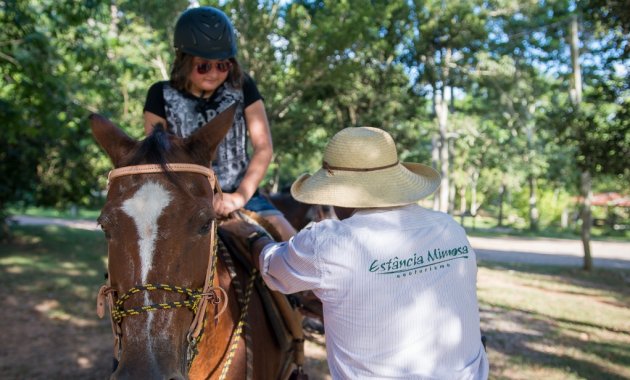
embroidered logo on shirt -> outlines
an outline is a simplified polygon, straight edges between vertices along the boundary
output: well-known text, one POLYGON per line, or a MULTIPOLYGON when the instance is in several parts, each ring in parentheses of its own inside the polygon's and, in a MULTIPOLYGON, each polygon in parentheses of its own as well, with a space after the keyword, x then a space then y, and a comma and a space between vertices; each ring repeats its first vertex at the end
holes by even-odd
POLYGON ((389 275, 395 275, 399 277, 450 267, 450 261, 469 258, 469 247, 465 245, 459 247, 444 249, 437 248, 430 250, 425 254, 414 253, 413 255, 400 258, 395 256, 386 261, 373 260, 368 270, 373 273, 389 275))

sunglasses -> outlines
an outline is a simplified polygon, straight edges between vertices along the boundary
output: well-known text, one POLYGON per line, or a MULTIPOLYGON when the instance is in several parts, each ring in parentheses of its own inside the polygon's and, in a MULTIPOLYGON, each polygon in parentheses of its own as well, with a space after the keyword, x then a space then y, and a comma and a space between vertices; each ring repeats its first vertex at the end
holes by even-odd
POLYGON ((199 63, 196 67, 197 73, 202 75, 208 73, 212 71, 213 65, 220 73, 224 73, 228 71, 232 68, 232 63, 229 61, 220 61, 215 63, 209 62, 199 63))

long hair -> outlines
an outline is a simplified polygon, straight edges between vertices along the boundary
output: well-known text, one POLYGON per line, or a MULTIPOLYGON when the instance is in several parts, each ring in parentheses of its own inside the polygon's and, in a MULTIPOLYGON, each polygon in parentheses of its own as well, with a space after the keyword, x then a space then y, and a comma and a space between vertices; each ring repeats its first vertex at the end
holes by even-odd
MULTIPOLYGON (((190 92, 191 84, 189 78, 190 73, 194 70, 193 62, 194 56, 180 51, 176 51, 176 56, 171 70, 170 79, 170 83, 172 87, 180 91, 190 92)), ((232 86, 239 89, 242 88, 243 80, 243 73, 240 65, 236 58, 231 58, 228 60, 232 63, 232 67, 228 75, 227 80, 232 86)))

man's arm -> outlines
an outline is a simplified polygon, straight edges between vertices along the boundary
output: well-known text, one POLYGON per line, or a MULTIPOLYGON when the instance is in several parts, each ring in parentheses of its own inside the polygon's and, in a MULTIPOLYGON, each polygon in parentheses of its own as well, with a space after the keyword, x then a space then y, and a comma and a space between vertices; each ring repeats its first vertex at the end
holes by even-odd
POLYGON ((266 232, 256 231, 249 235, 248 240, 250 248, 251 259, 256 269, 260 271, 260 255, 264 249, 267 245, 275 242, 266 232))
POLYGON ((260 271, 259 258, 265 246, 275 242, 266 231, 257 225, 240 220, 232 219, 222 223, 220 228, 227 230, 241 241, 244 246, 243 248, 249 250, 251 263, 260 271))

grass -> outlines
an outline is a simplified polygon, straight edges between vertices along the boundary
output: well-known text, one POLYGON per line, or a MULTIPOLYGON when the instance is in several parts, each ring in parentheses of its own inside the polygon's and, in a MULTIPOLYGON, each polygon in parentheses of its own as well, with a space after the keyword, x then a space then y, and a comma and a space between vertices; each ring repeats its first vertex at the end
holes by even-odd
POLYGON ((45 217, 67 219, 72 219, 95 220, 100 214, 100 209, 89 209, 81 208, 60 210, 60 209, 37 207, 30 206, 28 207, 12 207, 8 209, 8 214, 13 215, 25 215, 37 217, 45 217))
MULTIPOLYGON (((579 227, 564 229, 557 227, 549 227, 541 228, 536 231, 532 231, 525 227, 506 224, 504 227, 497 227, 497 221, 495 217, 481 216, 477 216, 473 222, 473 217, 465 217, 463 223, 460 217, 456 216, 455 219, 464 226, 470 236, 478 236, 489 237, 496 236, 538 237, 571 239, 581 239, 579 227)), ((605 227, 593 226, 591 230, 592 240, 630 241, 630 229, 622 230, 615 230, 605 227)))
POLYGON ((630 271, 598 270, 587 272, 574 268, 529 265, 481 263, 478 276, 478 293, 482 315, 482 330, 489 339, 489 353, 493 378, 500 379, 630 379, 630 271))
MULTIPOLYGON (((630 379, 630 271, 596 269, 591 273, 575 268, 481 262, 479 267, 478 288, 483 333, 488 337, 488 353, 491 364, 491 379, 630 379)), ((33 311, 62 324, 78 320, 91 321, 97 319, 94 315, 94 302, 97 289, 102 284, 105 267, 106 245, 102 233, 49 226, 17 226, 12 228, 16 238, 12 243, 0 245, 0 296, 10 295, 33 300, 57 300, 42 307, 42 301, 35 305, 33 311)), ((14 366, 23 365, 28 369, 28 363, 10 363, 14 366)))
POLYGON ((94 315, 94 299, 99 286, 104 282, 104 274, 106 270, 106 244, 101 232, 82 230, 50 225, 48 226, 22 226, 12 228, 13 240, 10 244, 0 244, 0 287, 11 293, 30 295, 45 294, 48 298, 58 300, 54 307, 46 307, 46 314, 52 318, 61 319, 68 319, 72 316, 77 318, 92 319, 94 315))

